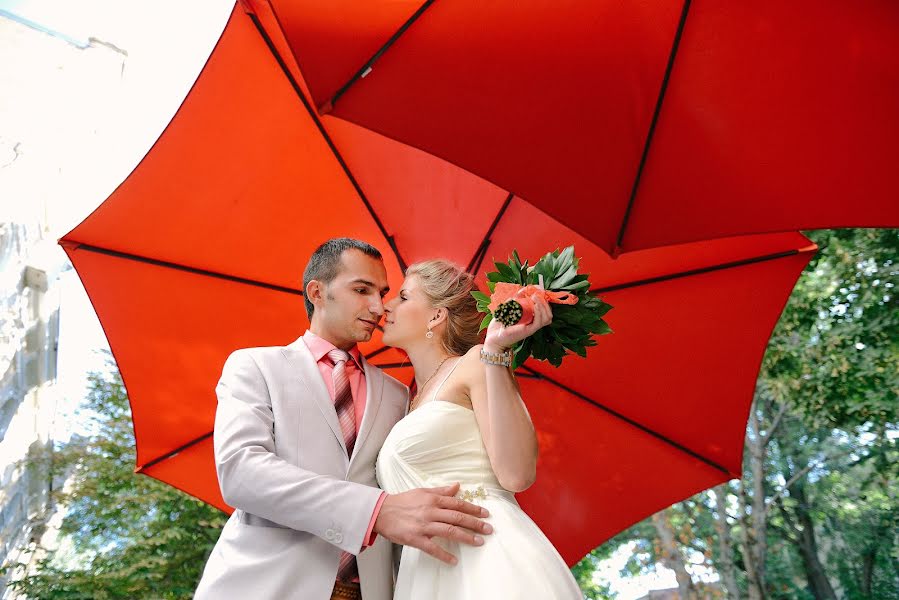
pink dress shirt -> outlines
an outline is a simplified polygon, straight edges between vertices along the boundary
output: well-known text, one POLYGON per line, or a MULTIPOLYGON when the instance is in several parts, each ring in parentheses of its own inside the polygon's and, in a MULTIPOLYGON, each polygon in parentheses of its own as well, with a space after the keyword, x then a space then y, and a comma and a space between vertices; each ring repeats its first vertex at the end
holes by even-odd
MULTIPOLYGON (((364 371, 362 367, 361 356, 357 346, 353 346, 348 352, 351 358, 347 363, 346 370, 351 390, 353 400, 356 431, 359 431, 364 413, 367 399, 367 389, 364 371)), ((304 342, 312 354, 333 401, 335 396, 333 379, 332 375, 333 367, 326 355, 332 350, 336 348, 332 343, 317 335, 307 330, 303 337, 304 342)), ((366 533, 363 539, 363 549, 374 544, 377 534, 372 531, 386 496, 386 492, 381 495, 375 507, 366 533)))

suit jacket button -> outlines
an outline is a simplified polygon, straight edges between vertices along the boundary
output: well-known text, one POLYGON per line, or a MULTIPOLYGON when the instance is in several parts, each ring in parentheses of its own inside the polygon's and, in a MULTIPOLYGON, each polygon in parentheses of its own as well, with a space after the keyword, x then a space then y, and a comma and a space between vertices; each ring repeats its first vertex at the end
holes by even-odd
POLYGON ((330 541, 334 539, 335 535, 335 533, 333 529, 327 529, 325 533, 325 538, 330 541))
POLYGON ((335 543, 339 544, 342 543, 343 539, 342 533, 337 532, 334 538, 335 543))

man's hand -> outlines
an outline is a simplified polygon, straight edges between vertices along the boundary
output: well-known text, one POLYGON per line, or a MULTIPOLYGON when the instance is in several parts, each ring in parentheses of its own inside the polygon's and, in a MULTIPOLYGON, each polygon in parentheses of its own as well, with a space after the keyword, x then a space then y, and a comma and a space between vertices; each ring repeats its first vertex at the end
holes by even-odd
POLYGON ((475 533, 490 534, 493 530, 492 526, 474 517, 486 517, 490 515, 486 509, 454 497, 461 486, 457 483, 450 486, 414 489, 403 493, 387 496, 382 505, 373 530, 396 543, 415 547, 432 556, 449 564, 456 564, 457 558, 432 541, 433 536, 475 546, 483 545, 483 539, 475 533))

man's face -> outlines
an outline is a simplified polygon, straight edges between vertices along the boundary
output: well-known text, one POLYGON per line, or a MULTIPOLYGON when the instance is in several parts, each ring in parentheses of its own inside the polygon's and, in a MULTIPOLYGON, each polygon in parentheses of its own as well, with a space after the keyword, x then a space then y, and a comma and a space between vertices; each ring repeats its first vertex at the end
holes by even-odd
POLYGON ((358 342, 369 341, 384 312, 382 299, 389 289, 385 267, 381 260, 371 257, 356 249, 350 249, 342 252, 340 269, 334 280, 325 285, 314 280, 307 285, 306 293, 315 306, 312 322, 312 331, 340 348, 346 349, 358 342))

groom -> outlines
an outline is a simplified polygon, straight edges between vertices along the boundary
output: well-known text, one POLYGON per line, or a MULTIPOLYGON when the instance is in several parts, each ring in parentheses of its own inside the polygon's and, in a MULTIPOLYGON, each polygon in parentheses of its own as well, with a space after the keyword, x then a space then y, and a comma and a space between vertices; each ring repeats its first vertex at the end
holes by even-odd
POLYGON ((326 241, 314 252, 304 272, 305 302, 311 328, 289 346, 237 350, 227 359, 217 390, 218 402, 214 430, 215 461, 223 498, 235 508, 209 558, 194 598, 199 599, 321 600, 336 599, 388 600, 393 596, 392 543, 414 546, 452 565, 456 560, 431 539, 437 537, 479 546, 492 528, 476 517, 488 516, 484 509, 455 498, 459 486, 415 490, 393 495, 377 489, 374 464, 385 437, 406 412, 409 395, 407 387, 367 362, 355 344, 369 340, 383 314, 382 298, 389 288, 380 252, 367 243, 347 238, 326 241))

